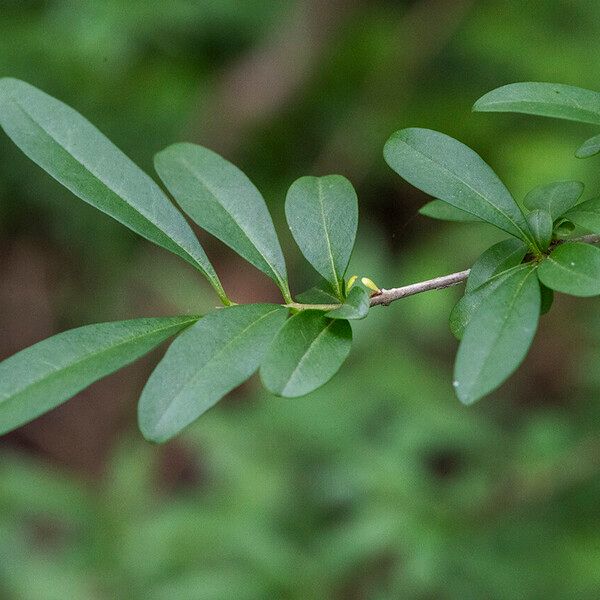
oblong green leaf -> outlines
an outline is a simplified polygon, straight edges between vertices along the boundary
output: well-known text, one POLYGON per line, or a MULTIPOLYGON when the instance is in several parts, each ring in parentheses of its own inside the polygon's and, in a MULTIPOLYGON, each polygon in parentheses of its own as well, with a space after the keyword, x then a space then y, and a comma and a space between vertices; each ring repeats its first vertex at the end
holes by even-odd
POLYGON ((0 82, 0 125, 17 146, 31 159, 77 196, 147 239, 178 255, 202 272, 213 286, 223 301, 228 302, 214 269, 185 219, 153 180, 140 169, 96 128, 75 110, 27 83, 12 78, 2 78, 0 82))
POLYGON ((542 209, 547 211, 551 216, 554 221, 575 205, 581 196, 584 190, 584 184, 578 181, 559 181, 538 186, 531 190, 525 197, 523 202, 524 206, 530 210, 542 209))
POLYGON ((343 304, 338 308, 326 313, 326 317, 334 319, 357 320, 365 318, 368 313, 370 305, 370 291, 360 284, 355 284, 352 288, 343 304))
POLYGON ((532 233, 537 245, 538 249, 544 252, 547 250, 552 238, 553 228, 553 219, 549 212, 543 209, 535 209, 528 214, 527 217, 529 228, 532 233))
POLYGON ((289 302, 289 293, 285 261, 274 226, 263 196, 246 175, 234 165, 216 153, 201 146, 189 143, 179 143, 168 147, 155 156, 155 169, 170 192, 185 212, 201 227, 229 246, 249 262, 273 279, 289 302))
POLYGON ((505 231, 528 242, 532 242, 525 217, 505 186, 491 168, 470 148, 458 141, 444 134, 427 129, 409 128, 394 133, 387 142, 384 149, 385 160, 392 169, 414 186, 431 195, 496 226, 505 231))
POLYGON ((590 90, 568 85, 538 82, 521 82, 503 86, 487 93, 475 103, 473 110, 481 112, 515 112, 571 120, 587 123, 600 124, 600 94, 590 90))
POLYGON ((206 316, 176 339, 150 377, 142 393, 138 407, 138 422, 145 439, 162 443, 175 435, 210 408, 227 393, 242 383, 255 372, 272 340, 285 321, 287 310, 281 306, 269 304, 251 304, 226 307, 206 316))
POLYGON ((495 244, 482 253, 470 270, 465 289, 466 294, 470 292, 482 285, 495 275, 520 264, 527 253, 527 245, 522 241, 514 238, 510 238, 495 244))
POLYGON ((170 318, 146 318, 89 325, 58 334, 21 351, 0 363, 0 436, 54 408, 94 382, 132 362, 148 352, 165 340, 197 321, 199 317, 183 316, 170 318))
POLYGON ((346 320, 328 319, 320 311, 306 310, 291 317, 277 335, 266 356, 260 370, 261 379, 268 390, 277 395, 287 397, 298 397, 309 393, 326 383, 339 369, 348 355, 351 347, 352 335, 350 324, 346 320))
POLYGON ((514 275, 515 272, 520 272, 528 269, 530 265, 524 264, 519 265, 497 273, 482 284, 466 293, 457 303, 452 310, 449 319, 450 330, 457 339, 461 339, 468 324, 475 313, 488 296, 492 294, 498 286, 502 284, 504 280, 514 275))
POLYGON ((471 404, 495 389, 509 377, 520 364, 527 353, 536 331, 540 313, 540 286, 535 273, 536 265, 528 265, 523 268, 516 269, 497 286, 484 300, 472 317, 466 329, 458 350, 455 366, 453 383, 457 397, 465 404, 471 404))
POLYGON ((597 135, 587 140, 576 150, 575 155, 578 158, 587 158, 595 155, 600 153, 600 135, 597 135))
POLYGON ((346 178, 338 175, 330 175, 322 177, 303 176, 292 184, 287 194, 285 205, 286 216, 292 235, 304 255, 313 267, 331 284, 339 298, 343 298, 343 286, 342 282, 354 245, 358 222, 358 203, 356 194, 352 185, 346 178))
POLYGON ((584 297, 600 295, 600 249, 588 244, 577 242, 566 242, 557 246, 539 266, 539 278, 542 283, 551 289, 571 295, 584 297))
POLYGON ((425 216, 436 219, 441 220, 457 222, 481 222, 481 219, 473 215, 455 207, 441 200, 432 200, 419 209, 419 213, 425 216))
POLYGON ((565 219, 577 225, 594 233, 600 233, 600 196, 583 202, 575 206, 564 214, 565 219))

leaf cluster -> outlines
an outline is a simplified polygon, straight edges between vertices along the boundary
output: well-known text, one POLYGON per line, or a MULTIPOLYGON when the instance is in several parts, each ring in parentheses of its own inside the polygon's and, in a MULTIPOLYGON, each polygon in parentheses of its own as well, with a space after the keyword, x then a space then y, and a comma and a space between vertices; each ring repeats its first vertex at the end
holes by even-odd
MULTIPOLYGON (((211 263, 187 221, 162 188, 75 110, 23 81, 7 78, 0 80, 0 125, 17 146, 30 158, 81 199, 104 212, 148 240, 176 254, 197 269, 213 287, 223 307, 206 316, 180 316, 95 324, 64 332, 20 352, 0 364, 0 433, 6 432, 50 410, 96 380, 128 364, 172 336, 177 336, 148 380, 139 402, 139 425, 146 439, 161 442, 171 438, 258 370, 265 387, 274 394, 291 397, 307 394, 329 381, 349 354, 352 341, 351 321, 368 316, 371 295, 380 293, 370 279, 345 278, 358 227, 358 200, 351 182, 339 175, 300 178, 289 187, 284 210, 293 237, 308 262, 321 277, 320 284, 292 298, 283 252, 263 195, 240 169, 209 149, 189 143, 174 144, 155 155, 155 169, 172 198, 189 218, 272 279, 281 291, 283 303, 237 305, 227 295, 211 263)), ((465 293, 450 315, 450 328, 459 341, 453 386, 459 399, 468 405, 497 388, 521 363, 533 340, 540 315, 550 310, 554 291, 580 296, 600 295, 600 249, 570 238, 577 227, 600 234, 600 197, 580 202, 584 185, 576 181, 551 182, 533 189, 519 205, 494 171, 470 148, 445 134, 426 129, 410 128, 393 133, 383 149, 386 162, 403 178, 435 199, 420 210, 429 217, 448 220, 487 222, 511 236, 483 252, 471 269, 465 293)), ((523 112, 600 124, 600 94, 567 86, 529 83, 506 86, 487 94, 475 104, 475 110, 523 112)), ((598 135, 585 142, 576 154, 584 158, 600 152, 598 135)))

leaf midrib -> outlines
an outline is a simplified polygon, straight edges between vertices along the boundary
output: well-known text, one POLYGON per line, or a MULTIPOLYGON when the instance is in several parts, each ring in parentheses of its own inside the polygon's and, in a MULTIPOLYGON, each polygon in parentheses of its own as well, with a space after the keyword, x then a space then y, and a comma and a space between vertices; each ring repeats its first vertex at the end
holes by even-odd
POLYGON ((284 279, 277 269, 264 254, 263 250, 254 242, 246 231, 227 207, 223 203, 219 201, 218 196, 213 190, 209 184, 203 180, 194 167, 185 157, 178 157, 184 166, 188 168, 192 175, 200 185, 206 189, 210 195, 214 198, 218 205, 222 208, 233 223, 251 245, 258 253, 265 262, 265 264, 269 267, 280 287, 285 287, 285 283, 284 279))
MULTIPOLYGON (((510 314, 522 289, 529 277, 535 273, 535 268, 531 268, 530 272, 528 272, 522 280, 511 299, 508 307, 504 314, 505 315, 498 333, 494 338, 495 342, 490 347, 494 347, 497 340, 501 338, 509 320, 510 314)), ((477 379, 486 370, 493 352, 488 352, 486 357, 477 373, 477 379)))
POLYGON ((306 361, 308 356, 313 352, 321 337, 326 333, 328 329, 334 325, 336 321, 334 320, 321 330, 309 345, 293 370, 283 388, 281 393, 285 394, 289 387, 292 381, 298 372, 306 361))
POLYGON ((334 282, 339 298, 342 298, 342 293, 333 255, 330 237, 325 217, 324 203, 322 181, 321 179, 317 179, 317 184, 318 198, 320 209, 325 240, 326 242, 328 257, 332 271, 334 282))
MULTIPOLYGON (((105 188, 113 194, 139 215, 145 223, 161 234, 183 251, 193 264, 198 266, 203 273, 212 280, 215 279, 184 246, 150 219, 138 208, 134 206, 116 191, 98 175, 92 171, 89 167, 72 153, 60 142, 39 122, 35 118, 13 95, 11 97, 15 105, 33 125, 39 128, 52 142, 58 146, 74 161, 105 188)), ((127 227, 118 217, 111 214, 98 205, 94 204, 93 206, 120 222, 127 227)), ((73 194, 73 190, 66 186, 73 194)), ((52 175, 57 181, 58 178, 52 175)), ((63 182, 59 181, 64 186, 63 182)))
POLYGON ((140 335, 125 339, 118 343, 107 348, 88 354, 81 358, 65 366, 54 369, 47 375, 28 384, 24 387, 12 394, 3 397, 0 401, 0 412, 9 403, 38 386, 49 380, 53 380, 60 376, 65 371, 76 368, 91 360, 93 360, 105 354, 110 353, 129 344, 140 342, 145 338, 172 328, 176 328, 180 325, 180 329, 184 329, 187 325, 198 321, 200 317, 183 321, 179 324, 174 324, 166 325, 140 335))
MULTIPOLYGON (((405 144, 434 165, 449 174, 473 192, 485 202, 494 210, 504 217, 524 236, 526 241, 531 243, 532 239, 528 237, 523 229, 508 215, 500 208, 495 205, 478 191, 472 185, 465 181, 455 173, 420 150, 420 149, 404 140, 400 140, 405 144)), ((460 207, 455 207, 475 216, 478 216, 470 210, 460 207)), ((519 210, 518 206, 515 202, 515 207, 519 210)))
POLYGON ((171 409, 184 392, 187 389, 194 384, 197 379, 199 379, 208 364, 216 360, 248 331, 252 328, 260 323, 264 319, 282 309, 278 307, 261 316, 257 319, 253 321, 241 331, 232 338, 214 354, 207 359, 198 369, 195 374, 185 380, 181 385, 178 392, 172 397, 162 415, 157 422, 154 428, 155 433, 161 430, 164 421, 169 414, 171 409))
POLYGON ((557 267, 565 271, 570 274, 577 276, 577 277, 588 281, 594 284, 598 283, 597 279, 591 277, 585 273, 568 267, 550 256, 548 256, 546 260, 551 261, 552 265, 557 267))

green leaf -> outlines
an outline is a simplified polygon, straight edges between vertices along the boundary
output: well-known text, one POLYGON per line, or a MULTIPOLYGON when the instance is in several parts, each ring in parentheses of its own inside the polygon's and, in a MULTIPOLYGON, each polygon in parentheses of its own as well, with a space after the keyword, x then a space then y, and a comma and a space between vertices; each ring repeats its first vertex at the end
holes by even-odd
POLYGON ((562 219, 557 222, 554 228, 553 235, 557 238, 564 238, 568 237, 572 234, 576 227, 574 223, 566 219, 562 219))
POLYGON ((350 325, 347 320, 327 319, 321 311, 305 310, 291 317, 277 335, 270 348, 260 370, 261 379, 268 390, 277 395, 287 397, 298 397, 309 393, 326 383, 339 369, 348 355, 351 347, 352 333, 350 325))
POLYGON ((290 299, 285 261, 269 211, 260 192, 242 171, 219 155, 204 147, 188 143, 177 143, 155 155, 155 169, 164 183, 183 210, 201 227, 219 239, 276 282, 288 303, 290 299))
POLYGON ((495 389, 509 377, 523 360, 530 346, 537 328, 540 312, 540 285, 535 275, 536 265, 529 265, 522 268, 517 268, 496 287, 484 300, 472 317, 466 329, 457 353, 453 384, 458 398, 465 404, 471 404, 495 389))
POLYGON ((600 153, 600 135, 597 135, 585 141, 577 150, 575 154, 576 158, 587 158, 595 155, 600 153))
POLYGON ((539 278, 542 283, 551 289, 571 295, 584 297, 600 295, 600 249, 588 244, 577 242, 566 242, 557 246, 545 260, 539 266, 539 278))
POLYGON ((502 241, 492 246, 482 253, 470 270, 465 289, 467 294, 482 285, 495 275, 520 264, 527 253, 527 245, 519 239, 511 238, 502 241))
POLYGON ((285 206, 286 217, 293 237, 304 255, 313 267, 331 284, 339 299, 343 298, 343 278, 354 246, 358 221, 358 208, 357 197, 351 183, 343 177, 336 174, 322 177, 303 176, 292 184, 287 194, 285 206))
POLYGON ((326 317, 334 319, 357 320, 365 318, 368 313, 370 305, 370 291, 365 288, 362 284, 356 283, 352 288, 342 306, 326 313, 326 317))
POLYGON ((153 180, 140 169, 85 118, 65 104, 24 82, 4 77, 0 82, 0 124, 10 138, 26 155, 77 196, 149 240, 177 254, 204 274, 225 303, 229 303, 214 269, 185 219, 153 180))
POLYGON ((176 339, 150 377, 143 391, 138 407, 138 422, 143 435, 150 441, 163 442, 174 436, 211 407, 226 394, 249 378, 258 368, 271 341, 284 322, 287 314, 286 309, 278 305, 266 304, 252 304, 226 307, 206 316, 176 339))
POLYGON ((541 300, 540 313, 541 315, 545 314, 549 312, 552 306, 554 299, 554 291, 546 286, 540 282, 541 300))
POLYGON ((457 339, 461 339, 468 324, 475 313, 488 296, 492 294, 498 286, 502 284, 504 280, 513 276, 515 272, 520 272, 528 269, 530 265, 524 264, 519 265, 497 273, 485 282, 467 293, 458 301, 451 312, 449 320, 450 330, 457 339))
POLYGON ((423 215, 434 219, 458 222, 481 222, 481 219, 473 215, 455 207, 441 200, 434 200, 429 202, 419 209, 419 213, 423 215))
POLYGON ((564 218, 581 227, 594 233, 600 233, 600 196, 580 203, 564 214, 564 218))
POLYGON ((473 110, 481 112, 515 112, 570 120, 595 124, 600 124, 600 93, 572 86, 552 83, 528 82, 510 84, 488 92, 475 103, 473 110))
POLYGON ((554 221, 575 205, 583 193, 584 187, 583 183, 576 181, 558 181, 536 187, 527 194, 523 202, 524 206, 530 210, 542 209, 548 212, 554 221))
POLYGON ((58 334, 19 352, 0 363, 0 435, 24 424, 61 404, 92 383, 130 363, 145 354, 165 340, 197 321, 198 317, 182 316, 170 318, 146 318, 89 325, 58 334))
POLYGON ((527 220, 531 231, 538 247, 543 252, 545 252, 550 244, 552 238, 553 228, 553 219, 548 211, 541 209, 536 209, 527 214, 527 220))
POLYGON ((384 157, 389 166, 410 183, 421 190, 498 227, 503 230, 530 243, 532 239, 524 216, 507 189, 494 172, 475 152, 460 142, 444 134, 427 129, 409 128, 394 133, 387 142, 384 149, 384 157))

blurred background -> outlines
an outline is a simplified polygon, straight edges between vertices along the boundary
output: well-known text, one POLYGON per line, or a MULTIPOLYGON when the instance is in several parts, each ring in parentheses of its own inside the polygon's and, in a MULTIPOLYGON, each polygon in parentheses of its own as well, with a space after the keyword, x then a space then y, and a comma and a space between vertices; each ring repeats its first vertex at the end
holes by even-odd
MULTIPOLYGON (((302 399, 276 399, 261 389, 256 378, 235 391, 173 442, 159 447, 144 442, 135 425, 135 406, 144 382, 165 348, 95 385, 59 409, 0 439, 0 596, 1 600, 458 599, 600 599, 600 318, 597 299, 557 297, 554 310, 543 318, 532 352, 517 374, 494 395, 467 409, 453 397, 451 378, 455 345, 446 320, 460 288, 419 295, 377 310, 355 327, 355 346, 340 374, 322 389, 302 399)), ((593 195, 600 182, 599 158, 578 161, 572 154, 581 142, 597 132, 584 125, 513 115, 471 114, 470 105, 486 91, 508 82, 534 80, 567 83, 600 90, 600 3, 596 0, 503 1, 499 0, 129 0, 0 0, 0 75, 22 78, 75 107, 149 173, 154 153, 178 140, 210 146, 240 166, 265 193, 286 253, 293 292, 300 292, 317 279, 294 245, 282 216, 286 188, 304 174, 341 173, 358 188, 361 215, 357 248, 349 272, 370 276, 381 286, 392 287, 466 268, 498 236, 488 226, 436 223, 416 214, 427 198, 392 173, 382 159, 383 143, 394 130, 413 125, 441 130, 471 145, 491 164, 519 200, 534 185, 561 179, 580 179, 593 195)), ((207 284, 192 269, 69 194, 0 135, 0 359, 61 330, 93 322, 206 311, 217 303, 207 284)), ((231 296, 238 301, 277 300, 270 281, 203 232, 198 233, 231 296)))

